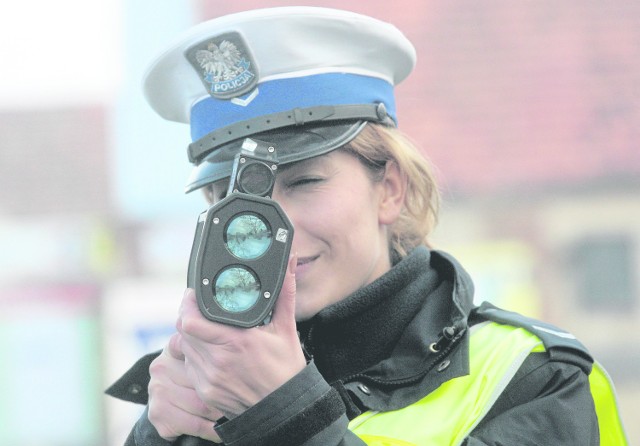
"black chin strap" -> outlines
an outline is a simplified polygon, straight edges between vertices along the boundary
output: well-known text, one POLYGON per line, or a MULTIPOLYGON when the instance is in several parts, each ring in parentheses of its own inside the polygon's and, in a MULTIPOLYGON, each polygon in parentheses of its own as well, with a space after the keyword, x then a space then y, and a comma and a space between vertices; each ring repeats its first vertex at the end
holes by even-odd
POLYGON ((191 163, 198 163, 214 149, 231 141, 275 129, 318 122, 325 122, 355 120, 371 121, 394 125, 392 120, 387 114, 386 109, 383 103, 373 104, 341 105, 337 106, 320 106, 305 108, 296 108, 292 110, 267 115, 233 124, 211 132, 188 146, 188 158, 191 163))

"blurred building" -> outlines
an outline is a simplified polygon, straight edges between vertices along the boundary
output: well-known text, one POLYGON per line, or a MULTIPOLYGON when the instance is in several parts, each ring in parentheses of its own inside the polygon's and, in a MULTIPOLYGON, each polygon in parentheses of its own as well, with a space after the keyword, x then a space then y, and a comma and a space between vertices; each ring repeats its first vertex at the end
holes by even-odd
POLYGON ((140 408, 101 397, 102 390, 140 354, 160 347, 170 332, 185 282, 186 267, 196 216, 202 205, 198 196, 182 197, 182 185, 190 169, 185 154, 188 129, 160 120, 145 104, 138 84, 148 58, 192 22, 257 7, 307 5, 347 8, 395 23, 417 45, 417 70, 397 90, 400 126, 434 163, 443 188, 442 218, 434 239, 436 247, 456 254, 475 278, 478 302, 485 300, 556 323, 577 335, 608 369, 616 383, 631 442, 640 440, 640 432, 630 417, 640 400, 640 330, 640 190, 640 3, 583 1, 494 2, 401 0, 392 4, 378 0, 350 2, 331 0, 306 1, 244 0, 226 3, 198 0, 161 8, 151 0, 122 4, 122 38, 123 79, 116 97, 89 103, 0 108, 0 353, 14 361, 0 361, 0 394, 12 396, 0 401, 0 425, 0 445, 120 445, 140 408), (47 414, 47 422, 37 429, 26 427, 47 414), (61 400, 67 401, 66 411, 55 410, 61 400))

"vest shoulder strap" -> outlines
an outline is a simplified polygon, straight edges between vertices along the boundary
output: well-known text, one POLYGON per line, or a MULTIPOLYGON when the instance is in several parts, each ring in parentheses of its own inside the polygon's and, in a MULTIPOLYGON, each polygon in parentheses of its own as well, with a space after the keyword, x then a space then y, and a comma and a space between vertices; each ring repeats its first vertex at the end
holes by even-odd
POLYGON ((471 319, 478 321, 490 321, 522 328, 537 336, 542 342, 550 356, 551 360, 570 363, 582 368, 586 374, 590 374, 594 360, 588 350, 574 335, 551 324, 527 317, 517 313, 501 309, 487 302, 483 302, 480 306, 473 310, 471 319))

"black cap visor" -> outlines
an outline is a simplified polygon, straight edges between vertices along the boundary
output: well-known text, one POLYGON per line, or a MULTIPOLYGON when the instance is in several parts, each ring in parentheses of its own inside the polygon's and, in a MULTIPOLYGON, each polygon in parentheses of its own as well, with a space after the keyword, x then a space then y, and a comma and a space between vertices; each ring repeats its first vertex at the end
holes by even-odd
POLYGON ((368 122, 378 122, 387 125, 394 125, 393 120, 388 117, 383 104, 356 105, 315 107, 311 109, 297 109, 263 117, 258 120, 246 121, 215 131, 192 143, 188 149, 189 159, 196 165, 185 187, 187 193, 230 176, 235 155, 240 152, 242 144, 247 137, 252 137, 272 144, 276 147, 279 164, 286 164, 325 154, 348 143, 357 136, 368 122))
MULTIPOLYGON (((277 154, 280 164, 287 164, 325 154, 346 144, 352 140, 362 131, 367 121, 356 121, 345 123, 321 123, 281 128, 256 134, 250 136, 274 145, 277 150, 277 154)), ((234 158, 240 151, 245 137, 227 143, 217 148, 207 156, 195 167, 190 176, 185 187, 185 192, 188 193, 222 179, 227 178, 231 175, 234 158)))

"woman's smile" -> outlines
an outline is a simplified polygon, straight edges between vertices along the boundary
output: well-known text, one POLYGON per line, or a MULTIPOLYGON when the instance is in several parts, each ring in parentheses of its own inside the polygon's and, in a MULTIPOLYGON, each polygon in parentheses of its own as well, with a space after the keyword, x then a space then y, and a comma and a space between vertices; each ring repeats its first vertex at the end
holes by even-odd
POLYGON ((314 256, 298 257, 297 264, 295 272, 296 276, 296 282, 302 282, 310 270, 313 266, 316 260, 321 256, 316 255, 314 256))

